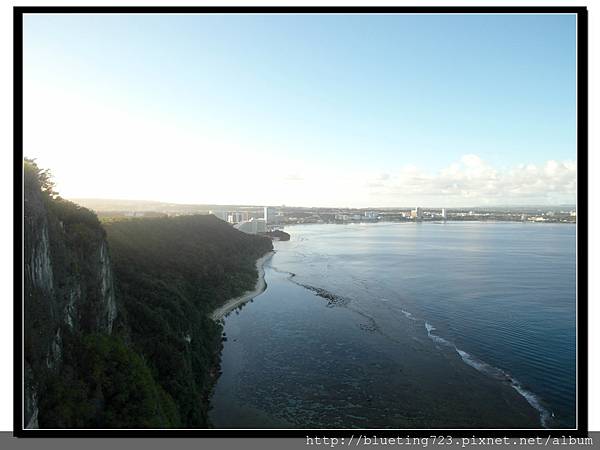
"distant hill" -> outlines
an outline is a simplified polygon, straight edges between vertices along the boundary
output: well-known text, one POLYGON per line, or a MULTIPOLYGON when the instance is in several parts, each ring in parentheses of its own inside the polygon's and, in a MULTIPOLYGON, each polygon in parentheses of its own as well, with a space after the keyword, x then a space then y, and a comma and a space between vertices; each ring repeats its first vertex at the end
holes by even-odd
POLYGON ((245 210, 258 211, 262 212, 263 205, 228 205, 206 204, 184 204, 154 201, 138 200, 100 199, 72 198, 71 201, 99 213, 108 212, 158 212, 170 214, 207 214, 211 210, 245 210))

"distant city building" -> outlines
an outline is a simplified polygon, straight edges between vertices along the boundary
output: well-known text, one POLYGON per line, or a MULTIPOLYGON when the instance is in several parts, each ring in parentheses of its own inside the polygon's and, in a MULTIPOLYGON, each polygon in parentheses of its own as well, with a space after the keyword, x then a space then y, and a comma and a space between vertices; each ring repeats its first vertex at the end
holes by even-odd
POLYGON ((275 214, 275 210, 274 208, 265 206, 264 209, 264 213, 263 218, 266 224, 272 223, 274 220, 275 214))
POLYGON ((420 207, 416 207, 415 209, 411 211, 411 218, 418 220, 422 220, 422 208, 420 207))
POLYGON ((571 211, 570 214, 571 217, 576 217, 577 215, 576 211, 571 211))
POLYGON ((335 214, 334 219, 340 221, 346 221, 350 220, 350 216, 345 214, 335 214))
POLYGON ((267 231, 267 223, 265 219, 257 219, 256 222, 256 227, 257 233, 263 233, 267 231))
POLYGON ((234 211, 232 212, 227 212, 227 222, 234 224, 243 222, 248 220, 248 213, 246 212, 242 212, 234 211))
POLYGON ((264 219, 260 219, 250 218, 249 220, 245 220, 235 224, 233 227, 243 232, 248 234, 252 234, 263 233, 267 231, 266 223, 264 219))
POLYGON ((248 234, 256 234, 257 232, 257 222, 253 220, 246 220, 248 221, 243 221, 234 225, 234 229, 235 228, 239 230, 248 234))
POLYGON ((370 220, 376 220, 378 216, 378 213, 373 211, 365 211, 364 215, 365 219, 370 220))
POLYGON ((447 219, 447 212, 445 208, 442 208, 441 211, 441 216, 443 219, 447 219))

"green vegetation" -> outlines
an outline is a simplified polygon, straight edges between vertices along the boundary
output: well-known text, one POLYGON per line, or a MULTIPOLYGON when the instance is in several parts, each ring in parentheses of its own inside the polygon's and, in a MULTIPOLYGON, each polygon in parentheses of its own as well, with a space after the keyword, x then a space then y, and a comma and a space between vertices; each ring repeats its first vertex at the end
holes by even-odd
POLYGON ((28 158, 24 158, 24 182, 25 188, 35 189, 40 190, 42 194, 53 198, 59 195, 54 191, 55 183, 53 182, 51 172, 47 169, 40 169, 34 159, 28 158))
POLYGON ((273 248, 269 239, 242 233, 212 216, 192 216, 128 219, 100 222, 94 212, 61 198, 55 190, 50 173, 40 169, 34 161, 26 159, 24 163, 25 237, 25 408, 27 421, 38 408, 39 427, 44 428, 135 428, 208 427, 208 397, 216 372, 221 344, 221 326, 210 319, 209 315, 216 305, 254 286, 257 277, 255 260, 273 248), (110 323, 107 312, 115 297, 118 317, 110 323))
POLYGON ((43 426, 55 428, 160 428, 179 427, 181 423, 176 406, 171 397, 155 382, 149 369, 141 357, 125 345, 120 337, 98 334, 73 336, 64 343, 64 358, 61 372, 48 376, 46 393, 41 398, 40 408, 43 413, 43 426))
POLYGON ((213 381, 212 371, 218 362, 221 328, 209 318, 210 312, 225 299, 237 296, 254 285, 257 277, 255 260, 273 247, 269 239, 243 234, 212 216, 182 216, 169 218, 147 218, 105 222, 117 283, 117 295, 124 307, 133 347, 146 358, 157 381, 175 400, 185 427, 207 426, 207 396, 213 381))
POLYGON ((26 204, 40 196, 51 223, 56 218, 60 227, 75 234, 83 234, 81 241, 89 240, 89 234, 97 234, 103 238, 105 234, 100 225, 98 218, 94 212, 62 198, 54 189, 55 186, 50 173, 47 169, 40 169, 33 159, 25 159, 24 164, 24 182, 26 207, 25 214, 29 206, 29 212, 35 212, 39 213, 41 211, 31 211, 31 204, 26 204))

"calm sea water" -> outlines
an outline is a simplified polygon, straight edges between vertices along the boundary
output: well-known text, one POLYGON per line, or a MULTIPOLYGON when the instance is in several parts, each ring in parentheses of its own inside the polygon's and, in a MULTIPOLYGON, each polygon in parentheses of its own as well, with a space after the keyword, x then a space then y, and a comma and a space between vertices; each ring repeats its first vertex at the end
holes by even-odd
POLYGON ((575 225, 555 224, 448 222, 436 223, 313 225, 288 227, 292 240, 275 244, 277 252, 266 266, 267 291, 225 318, 226 340, 222 355, 222 374, 213 393, 211 417, 215 427, 253 428, 258 427, 362 427, 434 428, 457 427, 531 427, 532 411, 537 424, 560 429, 575 426, 575 366, 576 306, 575 225))

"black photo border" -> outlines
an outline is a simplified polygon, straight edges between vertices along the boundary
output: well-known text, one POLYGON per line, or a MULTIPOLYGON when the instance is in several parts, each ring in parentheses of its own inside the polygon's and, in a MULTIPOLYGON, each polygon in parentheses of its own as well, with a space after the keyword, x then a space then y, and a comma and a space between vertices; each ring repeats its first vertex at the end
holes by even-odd
POLYGON ((13 168, 14 174, 14 249, 14 339, 13 434, 17 437, 252 437, 304 437, 308 436, 347 437, 360 433, 365 436, 394 437, 408 435, 415 437, 448 436, 459 437, 559 437, 566 435, 583 437, 588 435, 588 12, 585 6, 509 6, 505 7, 487 6, 431 6, 411 7, 395 6, 375 7, 355 6, 324 7, 308 6, 244 7, 212 6, 208 7, 168 6, 153 7, 145 6, 73 6, 63 7, 41 6, 15 6, 13 10, 14 30, 14 106, 13 168), (75 13, 98 14, 168 14, 247 13, 262 14, 293 13, 328 14, 342 13, 369 14, 508 14, 575 14, 577 18, 577 229, 577 272, 577 429, 513 429, 509 430, 491 429, 370 429, 366 430, 322 429, 159 429, 44 429, 32 430, 23 428, 23 343, 22 339, 23 299, 23 54, 23 17, 27 14, 71 14, 75 13))

